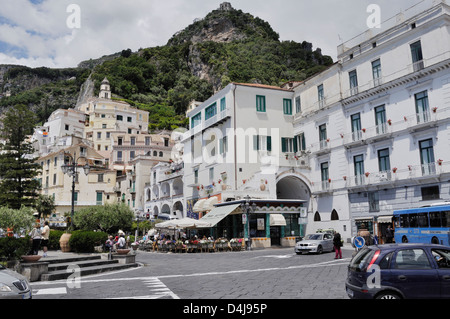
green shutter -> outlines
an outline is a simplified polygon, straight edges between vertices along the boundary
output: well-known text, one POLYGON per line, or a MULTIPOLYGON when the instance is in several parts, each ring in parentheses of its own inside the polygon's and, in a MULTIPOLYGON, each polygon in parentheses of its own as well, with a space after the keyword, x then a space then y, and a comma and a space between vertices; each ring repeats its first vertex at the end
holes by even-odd
POLYGON ((282 146, 282 152, 287 152, 286 143, 286 138, 282 138, 281 140, 282 146))
POLYGON ((271 152, 272 150, 272 140, 271 136, 267 136, 267 151, 271 152))
POLYGON ((298 151, 298 141, 297 137, 293 139, 293 143, 294 153, 297 153, 298 151))

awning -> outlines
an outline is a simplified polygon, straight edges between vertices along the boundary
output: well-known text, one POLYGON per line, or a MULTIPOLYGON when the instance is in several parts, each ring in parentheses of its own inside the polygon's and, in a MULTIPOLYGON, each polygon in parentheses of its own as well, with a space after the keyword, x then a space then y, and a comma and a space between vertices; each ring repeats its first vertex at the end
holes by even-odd
POLYGON ((270 214, 270 226, 287 226, 287 224, 285 219, 283 215, 279 214, 270 214))
POLYGON ((205 208, 203 208, 206 201, 204 198, 203 200, 201 200, 197 201, 193 208, 193 212, 198 213, 206 211, 203 209, 205 208))
POLYGON ((381 216, 377 218, 378 223, 386 223, 391 224, 392 222, 393 216, 381 216))
POLYGON ((208 222, 211 226, 209 227, 213 227, 216 225, 239 207, 240 207, 240 204, 236 204, 238 205, 233 205, 217 207, 215 208, 210 212, 202 218, 201 217, 200 221, 208 222))
POLYGON ((212 211, 215 207, 214 205, 218 203, 219 201, 218 197, 214 196, 206 200, 206 201, 203 205, 203 211, 212 211))

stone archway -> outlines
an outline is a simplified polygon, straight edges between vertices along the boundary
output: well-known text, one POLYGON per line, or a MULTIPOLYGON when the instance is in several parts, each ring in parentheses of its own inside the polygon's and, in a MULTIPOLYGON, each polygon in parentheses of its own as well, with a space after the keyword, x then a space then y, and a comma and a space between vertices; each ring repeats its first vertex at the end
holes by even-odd
POLYGON ((307 202, 307 205, 310 201, 311 195, 311 191, 307 184, 297 175, 286 175, 281 177, 277 182, 277 188, 276 186, 277 194, 277 199, 288 199, 303 200, 307 202))

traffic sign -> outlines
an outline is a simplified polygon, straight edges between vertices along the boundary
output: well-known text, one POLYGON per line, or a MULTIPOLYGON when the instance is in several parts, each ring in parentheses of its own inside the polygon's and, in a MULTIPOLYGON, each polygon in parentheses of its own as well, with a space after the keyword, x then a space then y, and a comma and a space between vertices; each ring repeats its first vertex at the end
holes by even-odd
POLYGON ((365 246, 365 239, 362 237, 355 237, 354 240, 354 244, 356 248, 361 248, 365 246))

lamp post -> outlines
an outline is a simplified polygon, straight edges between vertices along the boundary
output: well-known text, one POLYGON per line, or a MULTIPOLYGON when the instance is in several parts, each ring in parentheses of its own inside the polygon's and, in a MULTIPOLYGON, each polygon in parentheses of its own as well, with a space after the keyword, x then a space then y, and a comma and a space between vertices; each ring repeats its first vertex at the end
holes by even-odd
POLYGON ((91 167, 87 163, 83 166, 78 164, 78 162, 81 158, 85 158, 84 156, 76 157, 76 153, 72 154, 64 152, 63 155, 63 165, 61 165, 62 172, 73 178, 72 179, 71 204, 71 223, 70 227, 73 228, 74 207, 75 203, 75 184, 77 177, 79 173, 79 169, 83 168, 85 175, 89 175, 91 167), (66 158, 70 159, 66 165, 66 158))
POLYGON ((257 206, 254 202, 251 206, 250 203, 251 198, 248 194, 245 198, 246 201, 244 205, 245 207, 246 212, 247 228, 247 250, 251 251, 251 245, 250 226, 250 215, 249 217, 250 211, 254 212, 256 210, 256 206, 257 206))

